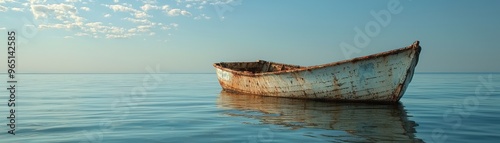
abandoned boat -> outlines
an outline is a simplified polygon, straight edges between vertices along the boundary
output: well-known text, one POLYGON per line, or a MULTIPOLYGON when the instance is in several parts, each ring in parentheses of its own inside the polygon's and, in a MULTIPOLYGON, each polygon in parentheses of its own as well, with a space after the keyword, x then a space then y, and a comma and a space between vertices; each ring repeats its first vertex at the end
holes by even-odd
POLYGON ((412 79, 416 65, 417 65, 421 48, 418 40, 411 45, 407 47, 362 57, 342 61, 307 67, 271 62, 260 60, 253 62, 223 62, 212 64, 216 69, 218 80, 222 88, 226 91, 268 96, 322 100, 349 101, 376 102, 398 102, 404 93, 412 79))

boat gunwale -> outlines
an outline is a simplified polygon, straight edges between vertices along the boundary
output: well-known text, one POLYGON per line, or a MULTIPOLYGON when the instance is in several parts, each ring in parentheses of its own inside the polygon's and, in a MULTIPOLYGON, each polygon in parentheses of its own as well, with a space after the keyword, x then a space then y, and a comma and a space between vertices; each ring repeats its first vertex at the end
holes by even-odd
MULTIPOLYGON (((293 73, 305 71, 309 71, 318 69, 326 67, 330 67, 347 63, 353 63, 361 61, 368 60, 389 55, 396 54, 410 50, 413 50, 420 51, 421 47, 419 45, 419 41, 415 41, 412 45, 405 47, 397 49, 387 51, 373 54, 365 56, 358 57, 350 59, 339 61, 323 64, 304 67, 305 66, 294 65, 265 61, 271 63, 287 65, 296 66, 300 67, 301 68, 280 71, 266 72, 253 73, 242 71, 240 71, 234 70, 230 68, 223 67, 219 64, 224 63, 254 63, 252 62, 224 62, 214 63, 213 66, 218 69, 230 72, 234 74, 248 76, 254 76, 275 75, 290 73, 293 73)), ((257 60, 260 61, 262 60, 257 60)))

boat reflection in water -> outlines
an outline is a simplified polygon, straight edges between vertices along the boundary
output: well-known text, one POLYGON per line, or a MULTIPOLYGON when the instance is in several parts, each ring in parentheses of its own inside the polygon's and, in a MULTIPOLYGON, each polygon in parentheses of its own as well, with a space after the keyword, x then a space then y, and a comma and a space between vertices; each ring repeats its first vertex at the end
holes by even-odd
POLYGON ((340 141, 371 142, 378 142, 382 141, 397 142, 423 142, 422 140, 415 137, 416 131, 414 127, 419 125, 409 119, 402 103, 392 104, 387 104, 347 103, 337 103, 294 99, 271 97, 252 95, 222 91, 217 102, 219 108, 230 109, 222 113, 226 115, 253 118, 258 120, 264 124, 272 124, 286 127, 293 130, 304 129, 318 129, 344 131, 350 137, 346 140, 345 135, 334 136, 330 135, 327 136, 335 139, 344 138, 340 141), (248 111, 256 111, 262 115, 255 115, 255 112, 246 112, 248 111), (244 112, 234 112, 234 110, 239 111, 244 112))

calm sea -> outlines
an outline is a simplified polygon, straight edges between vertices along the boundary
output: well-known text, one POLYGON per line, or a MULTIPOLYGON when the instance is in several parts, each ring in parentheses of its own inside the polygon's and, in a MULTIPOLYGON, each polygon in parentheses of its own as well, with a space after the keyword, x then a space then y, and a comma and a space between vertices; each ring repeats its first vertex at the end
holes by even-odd
MULTIPOLYGON (((254 96, 243 96, 222 92, 215 74, 157 74, 153 75, 143 74, 19 74, 16 95, 16 136, 6 133, 10 128, 5 125, 9 122, 6 118, 9 114, 7 104, 8 90, 1 90, 0 105, 1 143, 12 142, 26 143, 47 142, 78 142, 129 143, 146 142, 158 143, 167 142, 352 142, 473 142, 498 142, 500 138, 500 74, 442 74, 416 73, 400 104, 391 105, 379 105, 344 103, 334 103, 254 96)), ((7 82, 2 82, 3 87, 7 87, 7 82)))

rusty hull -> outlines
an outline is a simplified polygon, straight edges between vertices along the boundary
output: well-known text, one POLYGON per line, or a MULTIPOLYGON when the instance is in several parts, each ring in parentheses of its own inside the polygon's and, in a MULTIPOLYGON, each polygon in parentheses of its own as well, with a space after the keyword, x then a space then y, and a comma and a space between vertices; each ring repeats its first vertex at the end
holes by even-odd
POLYGON ((419 45, 419 40, 407 47, 354 59, 320 65, 307 67, 270 62, 260 60, 256 62, 223 62, 214 64, 220 85, 222 86, 223 90, 257 95, 320 100, 353 101, 396 102, 400 100, 412 79, 418 60, 421 49, 419 45))

